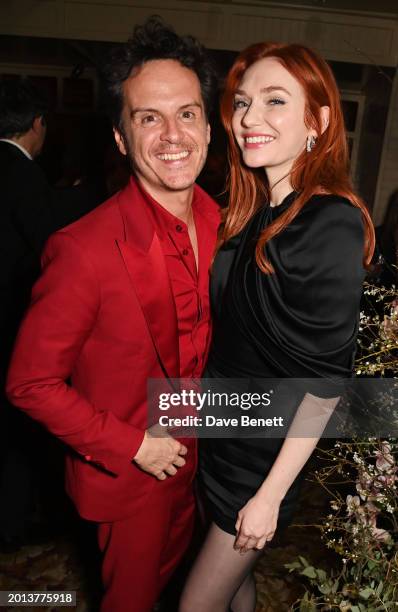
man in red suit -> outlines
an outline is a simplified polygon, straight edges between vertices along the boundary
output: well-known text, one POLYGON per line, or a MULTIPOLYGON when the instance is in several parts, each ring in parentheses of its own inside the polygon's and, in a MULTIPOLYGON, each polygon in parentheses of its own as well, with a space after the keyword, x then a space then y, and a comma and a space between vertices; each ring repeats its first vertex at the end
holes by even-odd
POLYGON ((106 88, 109 95, 116 142, 121 152, 129 157, 134 174, 128 186, 85 217, 51 236, 44 251, 42 276, 34 287, 32 300, 17 339, 8 378, 9 399, 70 446, 66 474, 67 489, 82 517, 98 523, 98 541, 103 554, 104 612, 149 612, 187 547, 191 536, 194 514, 192 483, 196 466, 196 441, 154 437, 147 431, 147 378, 199 376, 202 372, 209 344, 210 324, 208 289, 208 271, 215 243, 219 216, 216 204, 194 183, 205 162, 210 133, 207 116, 210 94, 214 87, 214 75, 201 47, 193 38, 182 38, 154 17, 137 28, 128 43, 115 51, 104 72, 106 88))

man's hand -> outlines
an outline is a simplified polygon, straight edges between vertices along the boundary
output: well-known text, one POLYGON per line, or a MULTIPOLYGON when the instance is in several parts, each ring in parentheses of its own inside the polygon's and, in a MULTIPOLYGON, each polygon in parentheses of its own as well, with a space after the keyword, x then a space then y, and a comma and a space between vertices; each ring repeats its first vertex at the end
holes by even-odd
POLYGON ((167 475, 172 476, 177 473, 177 468, 183 466, 186 462, 183 456, 187 454, 187 448, 172 437, 154 437, 146 430, 143 441, 134 459, 137 465, 143 470, 161 480, 167 479, 167 475))

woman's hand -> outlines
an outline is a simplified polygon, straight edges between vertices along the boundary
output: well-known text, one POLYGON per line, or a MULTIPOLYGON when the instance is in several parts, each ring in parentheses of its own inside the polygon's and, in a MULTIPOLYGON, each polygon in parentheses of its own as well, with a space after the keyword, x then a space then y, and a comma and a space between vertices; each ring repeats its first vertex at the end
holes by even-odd
POLYGON ((280 501, 268 500, 258 493, 250 499, 244 507, 239 511, 237 521, 235 525, 237 532, 234 548, 240 552, 245 553, 250 549, 261 550, 265 546, 267 542, 272 540, 276 529, 280 505, 280 501))

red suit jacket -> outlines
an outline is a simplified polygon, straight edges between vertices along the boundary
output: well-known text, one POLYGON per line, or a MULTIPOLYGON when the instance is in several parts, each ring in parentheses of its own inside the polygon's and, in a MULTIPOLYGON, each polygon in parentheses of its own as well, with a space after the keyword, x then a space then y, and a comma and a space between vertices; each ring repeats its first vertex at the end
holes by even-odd
MULTIPOLYGON (((157 480, 139 469, 132 461, 142 441, 147 424, 147 378, 179 377, 179 355, 176 310, 161 244, 148 214, 143 196, 133 178, 127 187, 80 220, 50 237, 43 254, 43 273, 33 290, 32 301, 19 332, 8 376, 7 391, 11 402, 40 422, 75 451, 67 457, 66 486, 81 516, 94 521, 116 521, 131 515, 142 504, 157 480)), ((205 239, 215 244, 219 214, 217 205, 195 185, 208 212, 208 232, 205 239)))

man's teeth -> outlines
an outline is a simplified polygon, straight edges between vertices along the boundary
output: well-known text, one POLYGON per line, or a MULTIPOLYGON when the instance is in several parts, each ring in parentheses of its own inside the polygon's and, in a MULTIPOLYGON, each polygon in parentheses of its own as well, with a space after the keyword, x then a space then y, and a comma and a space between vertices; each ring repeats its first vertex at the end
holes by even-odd
POLYGON ((180 160, 185 158, 189 155, 189 151, 183 151, 179 153, 170 154, 172 153, 166 153, 158 155, 158 158, 165 161, 171 161, 180 160))
POLYGON ((245 140, 246 143, 266 143, 275 140, 275 138, 271 136, 255 136, 251 137, 246 137, 245 140))

